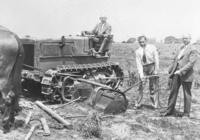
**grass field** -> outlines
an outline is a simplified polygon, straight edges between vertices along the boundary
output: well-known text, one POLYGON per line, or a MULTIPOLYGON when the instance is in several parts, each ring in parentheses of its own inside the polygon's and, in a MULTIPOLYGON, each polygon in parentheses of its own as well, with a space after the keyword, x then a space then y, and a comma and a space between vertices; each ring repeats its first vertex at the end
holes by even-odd
MULTIPOLYGON (((64 140, 68 139, 77 140, 88 139, 92 140, 96 139, 111 140, 157 140, 196 140, 200 139, 200 132, 199 134, 200 126, 200 88, 192 88, 192 100, 191 119, 184 118, 170 117, 159 117, 159 113, 160 109, 156 110, 151 107, 148 91, 147 84, 146 84, 144 92, 145 91, 142 108, 135 110, 133 109, 134 101, 136 97, 137 87, 128 92, 127 96, 129 100, 129 105, 127 110, 125 113, 114 116, 110 118, 109 117, 101 120, 101 134, 100 138, 94 137, 85 137, 80 133, 76 127, 72 130, 68 129, 64 129, 62 125, 57 122, 48 115, 42 111, 35 105, 30 101, 26 99, 21 99, 20 105, 23 109, 17 119, 18 120, 25 118, 29 111, 32 110, 37 118, 43 116, 47 119, 51 132, 51 136, 46 137, 42 135, 43 131, 41 127, 36 130, 33 135, 31 139, 36 140, 40 139, 41 140, 64 140)), ((159 52, 160 62, 160 70, 161 76, 160 81, 165 81, 160 83, 161 89, 160 96, 160 100, 162 107, 166 107, 169 94, 169 91, 166 89, 167 85, 167 75, 165 74, 171 62, 176 50, 179 45, 168 45, 156 43, 159 52)), ((138 46, 137 44, 130 44, 114 43, 111 52, 111 61, 118 62, 123 69, 126 75, 129 71, 133 72, 137 72, 136 68, 135 59, 135 51, 138 46)), ((63 117, 68 121, 70 121, 75 127, 78 122, 84 122, 84 118, 71 118, 68 116, 87 115, 94 110, 83 103, 78 103, 74 104, 68 105, 60 109, 55 110, 59 115, 63 117)), ((30 124, 26 127, 17 127, 8 134, 4 134, 0 130, 0 139, 5 140, 19 140, 24 139, 30 128, 30 124)), ((181 89, 178 97, 176 107, 179 111, 183 111, 183 94, 181 89)), ((195 76, 196 80, 199 80, 200 63, 199 59, 195 68, 196 75, 195 76)), ((47 105, 51 108, 53 108, 57 105, 47 105)))

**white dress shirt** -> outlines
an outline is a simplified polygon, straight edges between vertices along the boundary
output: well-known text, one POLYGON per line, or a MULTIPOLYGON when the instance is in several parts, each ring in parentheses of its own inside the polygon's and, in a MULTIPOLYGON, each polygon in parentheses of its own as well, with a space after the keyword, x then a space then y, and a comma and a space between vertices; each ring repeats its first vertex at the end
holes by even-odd
MULTIPOLYGON (((150 44, 147 44, 145 47, 146 63, 146 64, 155 63, 155 71, 157 72, 159 69, 159 58, 157 49, 154 45, 150 44)), ((136 63, 138 72, 141 78, 144 77, 143 66, 144 64, 142 59, 143 57, 143 53, 144 55, 143 50, 145 48, 140 47, 136 50, 135 54, 136 52, 136 63)))
POLYGON ((187 46, 184 46, 180 51, 178 55, 178 59, 179 59, 183 56, 185 49, 186 51, 187 46))

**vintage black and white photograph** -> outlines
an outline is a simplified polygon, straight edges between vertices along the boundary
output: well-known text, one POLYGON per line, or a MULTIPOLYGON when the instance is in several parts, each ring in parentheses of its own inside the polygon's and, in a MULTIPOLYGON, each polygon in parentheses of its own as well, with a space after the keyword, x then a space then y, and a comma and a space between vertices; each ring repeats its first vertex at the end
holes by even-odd
POLYGON ((0 0, 0 119, 0 140, 200 140, 200 135, 200 16, 200 0, 0 0))

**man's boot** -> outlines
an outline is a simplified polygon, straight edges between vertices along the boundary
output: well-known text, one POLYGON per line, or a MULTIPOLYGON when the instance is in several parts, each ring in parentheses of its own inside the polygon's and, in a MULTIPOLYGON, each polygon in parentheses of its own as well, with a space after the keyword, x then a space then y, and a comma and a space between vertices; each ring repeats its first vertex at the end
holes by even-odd
POLYGON ((99 54, 102 54, 104 50, 108 39, 106 38, 104 38, 102 43, 98 51, 99 54))

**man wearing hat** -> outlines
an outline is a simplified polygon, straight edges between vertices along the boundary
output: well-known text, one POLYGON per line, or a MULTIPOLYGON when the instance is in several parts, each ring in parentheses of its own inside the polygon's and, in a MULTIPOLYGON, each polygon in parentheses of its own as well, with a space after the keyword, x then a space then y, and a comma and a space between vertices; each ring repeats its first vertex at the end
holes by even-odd
POLYGON ((95 45, 100 43, 100 47, 96 48, 94 48, 95 50, 93 51, 99 55, 104 55, 105 52, 108 51, 109 47, 108 49, 108 44, 111 40, 112 39, 111 30, 111 26, 106 22, 107 18, 108 17, 103 16, 98 19, 100 19, 100 23, 98 23, 92 31, 85 31, 81 34, 85 35, 90 34, 94 35, 94 37, 92 37, 93 45, 94 47, 95 45))
POLYGON ((198 56, 198 52, 193 45, 190 45, 190 43, 191 37, 188 35, 182 37, 183 44, 177 52, 176 54, 173 62, 169 69, 169 78, 171 78, 172 84, 171 82, 170 94, 168 100, 168 106, 166 110, 163 110, 165 111, 161 113, 161 116, 168 116, 173 115, 176 113, 175 108, 177 98, 180 86, 182 85, 183 89, 184 97, 184 110, 183 115, 184 117, 188 117, 190 116, 191 102, 191 91, 192 83, 194 76, 193 68, 198 56))
POLYGON ((159 106, 158 94, 159 94, 158 86, 159 82, 159 77, 157 76, 159 69, 159 58, 157 49, 154 45, 150 44, 147 44, 147 40, 146 36, 140 36, 139 35, 138 40, 140 47, 136 50, 135 55, 136 53, 136 64, 139 76, 140 83, 139 84, 139 93, 136 100, 135 105, 135 109, 139 108, 141 104, 141 101, 143 97, 143 85, 147 78, 149 79, 149 86, 150 94, 150 98, 152 102, 152 106, 155 108, 158 108, 159 106))

